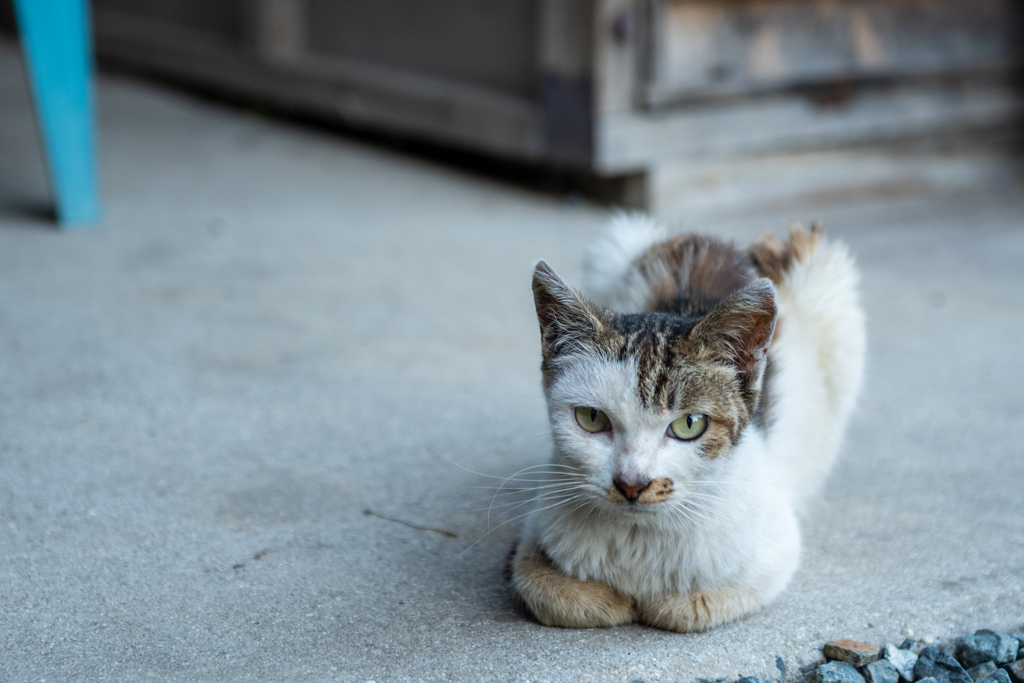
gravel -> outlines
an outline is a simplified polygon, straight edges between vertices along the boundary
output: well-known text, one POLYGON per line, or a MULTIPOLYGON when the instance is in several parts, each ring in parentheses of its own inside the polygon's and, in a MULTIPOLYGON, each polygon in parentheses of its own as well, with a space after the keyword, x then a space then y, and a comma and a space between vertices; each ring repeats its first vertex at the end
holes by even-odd
POLYGON ((973 636, 963 636, 956 639, 955 646, 956 659, 965 667, 972 667, 987 661, 993 661, 999 664, 1008 663, 1016 659, 1020 643, 1014 638, 1006 634, 985 629, 977 631, 973 636))
POLYGON ((934 677, 941 683, 974 683, 966 671, 956 659, 948 653, 934 646, 927 646, 920 654, 914 670, 915 678, 934 677))
POLYGON ((894 664, 884 659, 879 659, 867 665, 864 669, 864 677, 868 683, 899 683, 900 675, 894 664))
POLYGON ((865 678, 859 673, 855 667, 845 662, 836 660, 822 665, 818 668, 818 672, 820 683, 865 683, 865 678))
MULTIPOLYGON (((982 628, 973 634, 959 637, 948 647, 941 647, 907 639, 898 647, 889 642, 880 650, 871 644, 845 639, 824 644, 823 653, 828 662, 813 669, 804 669, 805 674, 814 673, 810 678, 818 683, 943 683, 1024 683, 1024 640, 1021 633, 1010 635, 982 628), (918 655, 910 648, 924 646, 918 655)), ((760 679, 745 677, 737 683, 761 683, 760 679)))
POLYGON ((842 639, 827 643, 823 649, 826 659, 843 661, 855 667, 863 667, 878 659, 879 655, 879 649, 873 645, 848 639, 842 639))
POLYGON ((967 669, 968 673, 974 681, 979 682, 986 679, 999 669, 993 661, 986 661, 967 669))
POLYGON ((982 683, 1011 683, 1011 678, 1007 671, 1003 669, 998 669, 991 675, 982 681, 982 683))
POLYGON ((1005 666, 1004 670, 1008 673, 1009 677, 1013 683, 1024 683, 1024 659, 1018 659, 1018 660, 1005 666))
POLYGON ((916 654, 908 648, 914 643, 912 642, 905 648, 902 647, 898 648, 892 644, 887 644, 883 649, 883 657, 891 663, 896 669, 903 680, 909 683, 914 680, 914 667, 918 658, 916 654))

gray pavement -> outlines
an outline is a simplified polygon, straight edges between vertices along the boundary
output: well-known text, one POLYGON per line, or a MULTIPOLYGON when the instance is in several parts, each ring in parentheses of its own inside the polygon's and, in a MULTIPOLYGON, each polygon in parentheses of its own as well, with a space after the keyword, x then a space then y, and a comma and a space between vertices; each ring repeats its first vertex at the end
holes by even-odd
POLYGON ((542 256, 569 279, 578 281, 581 252, 608 216, 603 209, 515 188, 332 135, 258 117, 129 79, 103 78, 99 90, 106 220, 99 229, 62 235, 39 216, 48 196, 18 62, 9 46, 0 48, 0 681, 140 680, 423 681, 677 681, 756 674, 775 679, 774 657, 781 654, 791 669, 815 661, 824 641, 840 637, 897 643, 906 636, 941 640, 979 627, 1024 627, 1024 297, 1024 193, 1015 185, 769 212, 727 213, 684 224, 744 240, 763 230, 783 231, 787 217, 823 217, 830 233, 849 242, 861 265, 870 327, 869 373, 864 397, 837 470, 805 522, 802 568, 777 604, 743 621, 700 635, 676 635, 638 626, 588 631, 544 628, 515 614, 501 576, 514 514, 485 519, 489 479, 545 460, 549 448, 538 369, 539 346, 529 286, 531 263, 542 256))

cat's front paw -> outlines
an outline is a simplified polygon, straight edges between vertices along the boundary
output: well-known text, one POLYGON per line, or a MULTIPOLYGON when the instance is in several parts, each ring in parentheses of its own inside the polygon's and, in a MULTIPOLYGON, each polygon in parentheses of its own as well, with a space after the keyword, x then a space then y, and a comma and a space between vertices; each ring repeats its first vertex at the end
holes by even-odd
POLYGON ((642 601, 637 605, 638 621, 655 627, 680 632, 698 632, 736 620, 758 609, 762 603, 751 592, 737 589, 716 589, 685 594, 674 593, 665 595, 655 599, 642 601))
POLYGON ((511 575, 512 586, 517 596, 540 622, 546 625, 573 628, 605 627, 636 621, 636 614, 632 600, 622 595, 606 584, 591 580, 584 581, 568 575, 556 568, 543 550, 533 542, 522 541, 516 549, 512 558, 511 575))

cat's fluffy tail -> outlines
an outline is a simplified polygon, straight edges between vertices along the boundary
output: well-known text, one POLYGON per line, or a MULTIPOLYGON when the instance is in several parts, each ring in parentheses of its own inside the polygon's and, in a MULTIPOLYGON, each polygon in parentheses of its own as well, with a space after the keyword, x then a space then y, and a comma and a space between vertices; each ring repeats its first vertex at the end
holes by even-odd
POLYGON ((834 463, 846 424, 854 407, 862 380, 866 342, 865 319, 858 292, 859 271, 842 243, 827 244, 820 224, 815 223, 809 230, 798 224, 791 227, 789 241, 785 243, 771 235, 764 236, 753 245, 750 252, 756 268, 775 283, 778 292, 779 324, 770 354, 775 368, 769 388, 768 444, 772 451, 789 462, 790 475, 797 501, 805 499, 818 489, 834 463))
POLYGON ((666 239, 668 234, 664 226, 648 215, 638 212, 618 212, 612 219, 603 233, 588 247, 585 257, 585 292, 592 300, 601 305, 622 312, 640 311, 646 296, 646 285, 642 282, 631 283, 639 276, 632 266, 635 260, 657 243, 666 239))

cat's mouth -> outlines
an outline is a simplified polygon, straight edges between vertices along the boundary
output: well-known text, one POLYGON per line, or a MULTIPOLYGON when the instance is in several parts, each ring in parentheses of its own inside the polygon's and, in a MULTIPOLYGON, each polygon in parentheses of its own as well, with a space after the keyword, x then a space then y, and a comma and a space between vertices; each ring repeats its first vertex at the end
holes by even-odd
POLYGON ((614 513, 637 524, 641 520, 651 520, 659 513, 665 509, 660 505, 641 505, 629 503, 614 506, 614 513))

